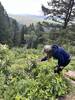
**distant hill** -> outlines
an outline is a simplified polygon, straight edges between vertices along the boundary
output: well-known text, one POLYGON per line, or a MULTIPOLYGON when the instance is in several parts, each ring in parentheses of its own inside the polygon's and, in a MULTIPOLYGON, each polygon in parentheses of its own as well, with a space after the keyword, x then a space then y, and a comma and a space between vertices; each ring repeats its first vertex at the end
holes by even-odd
POLYGON ((23 15, 15 15, 9 14, 9 16, 16 20, 19 24, 26 25, 28 26, 33 23, 36 24, 38 22, 44 22, 42 21, 50 23, 57 25, 58 24, 62 24, 54 21, 53 22, 50 18, 48 21, 48 18, 47 20, 45 16, 41 16, 31 15, 25 15, 27 14, 23 15))
POLYGON ((8 15, 11 17, 15 19, 17 19, 15 20, 21 24, 25 25, 26 24, 28 26, 33 23, 35 24, 40 21, 40 22, 44 21, 44 16, 40 16, 32 15, 8 15))

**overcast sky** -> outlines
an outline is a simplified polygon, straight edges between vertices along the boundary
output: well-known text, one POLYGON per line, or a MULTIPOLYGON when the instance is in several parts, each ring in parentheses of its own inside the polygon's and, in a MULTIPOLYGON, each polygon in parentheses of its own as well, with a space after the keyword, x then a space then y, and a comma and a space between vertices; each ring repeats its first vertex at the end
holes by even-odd
POLYGON ((41 6, 42 4, 47 5, 47 1, 50 1, 48 0, 0 0, 2 4, 6 10, 8 14, 27 14, 38 15, 42 15, 43 14, 41 10, 41 6))

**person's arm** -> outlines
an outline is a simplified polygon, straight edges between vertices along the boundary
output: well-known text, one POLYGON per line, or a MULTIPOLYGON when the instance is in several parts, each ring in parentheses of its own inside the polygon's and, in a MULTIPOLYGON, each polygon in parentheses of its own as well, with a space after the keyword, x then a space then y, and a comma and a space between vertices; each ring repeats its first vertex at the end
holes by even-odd
POLYGON ((48 58, 46 55, 45 57, 41 59, 41 61, 45 61, 49 59, 48 58))
POLYGON ((45 61, 52 57, 52 52, 50 51, 47 55, 46 57, 45 55, 45 57, 41 59, 41 61, 45 61))

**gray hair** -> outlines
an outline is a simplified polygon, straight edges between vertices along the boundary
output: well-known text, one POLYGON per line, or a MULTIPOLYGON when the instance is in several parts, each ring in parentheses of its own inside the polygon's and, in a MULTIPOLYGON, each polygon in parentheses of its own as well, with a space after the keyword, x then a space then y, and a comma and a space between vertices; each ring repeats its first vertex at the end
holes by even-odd
POLYGON ((52 47, 51 49, 51 45, 45 45, 43 51, 44 52, 49 53, 47 52, 51 51, 52 47))

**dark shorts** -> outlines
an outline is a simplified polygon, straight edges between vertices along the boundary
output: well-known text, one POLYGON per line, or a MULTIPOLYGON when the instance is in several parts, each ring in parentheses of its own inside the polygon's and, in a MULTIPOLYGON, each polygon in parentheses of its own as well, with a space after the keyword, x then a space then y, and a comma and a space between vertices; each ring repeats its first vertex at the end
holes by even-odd
POLYGON ((71 59, 68 59, 65 63, 60 66, 58 65, 60 64, 57 65, 54 71, 54 73, 56 73, 60 74, 60 73, 64 68, 66 66, 70 63, 71 59))
POLYGON ((65 67, 66 66, 70 63, 71 59, 70 58, 66 61, 65 62, 65 63, 61 65, 61 66, 65 67))

